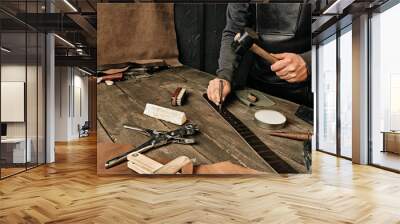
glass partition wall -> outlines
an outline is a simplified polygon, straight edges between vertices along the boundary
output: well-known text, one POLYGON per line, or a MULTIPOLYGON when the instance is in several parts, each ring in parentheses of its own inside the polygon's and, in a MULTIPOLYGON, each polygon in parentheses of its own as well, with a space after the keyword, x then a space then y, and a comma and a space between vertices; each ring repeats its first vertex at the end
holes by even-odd
POLYGON ((317 103, 316 107, 317 111, 317 150, 349 159, 352 157, 352 27, 349 25, 330 37, 319 43, 317 47, 317 103))
POLYGON ((336 116, 336 97, 337 93, 336 88, 337 77, 336 54, 336 34, 320 44, 317 49, 317 77, 317 108, 318 114, 317 131, 318 129, 317 138, 317 147, 319 150, 334 154, 336 153, 336 135, 337 131, 336 116))
MULTIPOLYGON (((368 114, 369 118, 368 125, 368 164, 400 173, 400 70, 398 64, 398 58, 400 33, 397 24, 400 19, 400 4, 396 1, 389 1, 369 12, 368 35, 369 44, 368 49, 368 89, 368 114)), ((337 31, 335 35, 317 44, 317 106, 317 150, 325 152, 349 159, 352 157, 352 57, 352 24, 341 30, 337 31)))
POLYGON ((400 3, 390 8, 372 15, 371 22, 371 53, 370 102, 370 138, 371 142, 370 147, 370 163, 374 165, 393 170, 400 171, 400 72, 398 54, 400 47, 399 41, 400 37, 399 29, 393 27, 397 27, 400 20, 400 3))
POLYGON ((340 148, 340 156, 348 158, 352 158, 352 32, 352 28, 350 24, 349 26, 342 30, 339 40, 340 44, 339 51, 339 66, 340 70, 339 93, 339 112, 340 148))
MULTIPOLYGON (((8 21, 13 24, 0 23, 0 36, 1 54, 0 61, 1 71, 0 76, 1 102, 0 109, 1 133, 0 156, 0 179, 4 178, 37 166, 46 162, 45 161, 45 60, 46 56, 45 51, 45 35, 26 24, 17 20, 12 14, 5 13, 1 10, 0 15, 1 21, 8 21)), ((17 4, 26 12, 35 12, 38 8, 37 2, 30 2, 28 7, 24 1, 17 4)))

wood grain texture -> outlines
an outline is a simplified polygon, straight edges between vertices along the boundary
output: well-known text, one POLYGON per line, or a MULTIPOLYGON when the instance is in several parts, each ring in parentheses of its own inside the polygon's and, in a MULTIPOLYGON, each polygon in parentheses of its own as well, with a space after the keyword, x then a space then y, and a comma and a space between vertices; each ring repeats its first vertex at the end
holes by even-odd
POLYGON ((123 176, 105 178, 96 176, 96 140, 92 138, 84 138, 79 141, 56 145, 56 163, 42 166, 10 178, 0 181, 0 223, 141 223, 234 223, 360 223, 400 223, 400 201, 395 199, 400 198, 400 175, 368 166, 354 165, 349 161, 318 152, 313 152, 313 173, 308 175, 296 175, 282 176, 270 174, 259 176, 212 177, 158 178, 123 176))
MULTIPOLYGON (((160 72, 151 77, 139 79, 132 79, 118 83, 114 86, 106 86, 102 83, 98 87, 98 119, 104 129, 110 134, 113 141, 120 144, 129 144, 138 145, 145 140, 142 136, 122 128, 123 124, 161 130, 172 130, 178 126, 142 115, 146 102, 170 108, 170 95, 178 87, 186 88, 188 92, 188 103, 178 108, 173 108, 184 112, 189 120, 199 125, 201 133, 195 137, 198 143, 192 146, 172 145, 151 151, 146 155, 156 160, 164 157, 171 160, 181 155, 196 159, 198 164, 206 164, 227 161, 263 172, 275 172, 255 151, 247 146, 230 126, 221 119, 202 97, 208 85, 209 80, 214 77, 209 74, 186 67, 172 69, 160 72)), ((303 159, 303 142, 268 136, 268 131, 257 126, 253 119, 255 109, 247 107, 236 100, 228 105, 228 109, 252 130, 257 133, 258 137, 277 153, 281 157, 297 170, 302 173, 306 172, 303 159)), ((299 105, 277 98, 271 97, 276 103, 271 109, 277 110, 285 114, 288 119, 287 124, 283 130, 294 131, 305 131, 313 129, 310 125, 297 118, 294 114, 299 105)), ((104 141, 101 134, 99 141, 104 141)))
POLYGON ((105 167, 105 163, 109 160, 127 151, 131 150, 133 146, 129 144, 125 144, 105 143, 98 143, 97 146, 97 175, 101 176, 112 175, 119 175, 124 174, 128 175, 132 174, 132 171, 128 168, 126 163, 121 164, 117 166, 112 169, 106 169, 105 167))

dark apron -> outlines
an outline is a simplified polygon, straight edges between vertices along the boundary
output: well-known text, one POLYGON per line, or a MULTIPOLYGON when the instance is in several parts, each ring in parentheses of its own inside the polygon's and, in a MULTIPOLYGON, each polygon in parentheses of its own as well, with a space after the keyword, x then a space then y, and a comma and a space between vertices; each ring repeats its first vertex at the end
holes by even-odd
MULTIPOLYGON (((277 4, 251 4, 250 11, 254 24, 253 28, 258 32, 262 41, 262 47, 268 51, 274 53, 282 53, 287 52, 300 54, 311 50, 311 11, 309 5, 305 5, 298 3, 281 3, 277 4)), ((312 107, 313 103, 313 98, 311 90, 311 79, 300 83, 289 83, 279 78, 275 73, 270 70, 270 64, 263 59, 253 54, 246 54, 241 64, 238 69, 238 76, 247 78, 247 85, 251 87, 275 96, 312 107)))

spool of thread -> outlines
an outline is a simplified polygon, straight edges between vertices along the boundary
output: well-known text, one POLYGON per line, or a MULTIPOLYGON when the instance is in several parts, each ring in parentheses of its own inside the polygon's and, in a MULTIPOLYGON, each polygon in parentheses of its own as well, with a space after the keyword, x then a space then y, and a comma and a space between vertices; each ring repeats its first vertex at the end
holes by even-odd
POLYGON ((283 114, 277 111, 271 110, 259 110, 255 112, 254 117, 257 125, 260 127, 268 129, 279 129, 284 127, 287 119, 286 118, 283 114))

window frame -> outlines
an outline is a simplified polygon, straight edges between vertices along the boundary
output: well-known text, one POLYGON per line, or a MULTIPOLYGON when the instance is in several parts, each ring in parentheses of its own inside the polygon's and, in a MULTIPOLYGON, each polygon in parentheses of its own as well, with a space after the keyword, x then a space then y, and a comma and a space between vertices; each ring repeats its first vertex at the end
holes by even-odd
MULTIPOLYGON (((1 173, 3 168, 0 165, 0 180, 2 180, 38 167, 47 163, 47 87, 47 46, 48 42, 47 37, 48 33, 37 29, 17 18, 7 11, 1 8, 0 9, 1 13, 8 15, 12 19, 21 24, 24 30, 15 31, 25 35, 25 57, 25 82, 24 117, 25 123, 24 125, 25 133, 23 137, 25 141, 25 164, 24 169, 5 176, 1 173), (36 139, 37 143, 36 148, 36 161, 28 166, 27 158, 28 138, 28 112, 27 105, 28 63, 28 34, 33 34, 36 38, 36 50, 35 48, 36 58, 34 64, 36 67, 35 71, 36 79, 36 89, 35 93, 36 101, 36 122, 34 122, 36 130, 36 136, 31 137, 36 139), (45 96, 42 100, 43 105, 41 105, 44 113, 43 117, 39 118, 39 84, 38 78, 39 74, 39 66, 42 66, 41 75, 42 75, 43 89, 42 96, 45 96), (42 149, 43 155, 41 155, 43 161, 39 163, 39 119, 43 122, 43 142, 42 149), (40 52, 44 54, 41 56, 44 63, 40 64, 39 61, 39 36, 43 37, 40 40, 43 48, 40 52)), ((9 32, 0 29, 0 45, 2 45, 2 35, 9 32)), ((1 53, 0 55, 0 83, 2 79, 1 69, 3 60, 1 53)), ((32 3, 36 3, 36 11, 39 12, 39 4, 40 0, 36 0, 32 3)), ((0 155, 1 157, 2 147, 0 143, 0 155)), ((27 4, 25 4, 25 12, 27 12, 27 4)), ((24 3, 28 3, 25 0, 24 3)), ((46 12, 48 10, 46 6, 46 12)))
POLYGON ((385 166, 378 164, 373 163, 373 137, 372 126, 373 120, 372 122, 373 117, 372 110, 372 89, 373 91, 372 84, 372 52, 372 22, 373 14, 381 14, 395 6, 399 4, 400 0, 389 0, 381 5, 369 11, 368 12, 368 34, 367 32, 368 38, 368 75, 367 73, 368 79, 368 151, 367 153, 368 157, 367 159, 368 165, 379 168, 385 170, 397 173, 400 173, 400 170, 395 169, 385 166))
MULTIPOLYGON (((340 56, 340 37, 346 33, 352 31, 351 27, 352 23, 351 22, 343 27, 337 29, 336 32, 321 40, 316 44, 316 73, 317 71, 316 80, 316 91, 317 89, 316 98, 316 104, 315 108, 316 112, 316 150, 327 154, 348 160, 352 160, 352 158, 342 155, 341 150, 341 129, 340 106, 341 101, 340 96, 340 84, 341 78, 340 80, 341 75, 340 56), (319 120, 319 108, 317 105, 319 101, 319 93, 318 95, 319 89, 319 65, 320 57, 318 49, 322 43, 327 43, 331 41, 336 41, 336 91, 336 149, 336 153, 329 152, 320 148, 319 137, 319 130, 318 126, 319 120), (331 37, 335 36, 335 38, 331 37)), ((349 19, 347 18, 343 18, 344 20, 349 19)))

